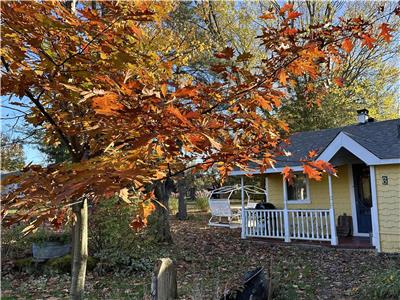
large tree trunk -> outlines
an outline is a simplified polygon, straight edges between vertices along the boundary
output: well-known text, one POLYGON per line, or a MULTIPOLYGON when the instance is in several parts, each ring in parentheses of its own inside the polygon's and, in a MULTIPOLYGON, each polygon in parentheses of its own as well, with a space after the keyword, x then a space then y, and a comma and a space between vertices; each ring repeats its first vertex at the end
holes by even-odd
POLYGON ((184 178, 182 178, 182 179, 178 181, 179 202, 178 203, 178 218, 179 220, 183 220, 187 219, 187 208, 185 199, 186 191, 186 187, 184 178))
POLYGON ((174 189, 174 187, 172 179, 168 179, 162 182, 156 182, 154 185, 154 190, 157 201, 155 204, 156 208, 155 212, 151 215, 152 221, 152 229, 156 237, 159 242, 171 243, 173 242, 169 223, 169 215, 168 202, 170 194, 174 189))
POLYGON ((87 199, 84 197, 81 203, 74 204, 72 208, 73 212, 76 217, 75 223, 73 224, 72 235, 72 247, 73 245, 72 254, 72 268, 71 289, 70 291, 71 299, 76 300, 83 299, 84 286, 85 282, 86 270, 88 254, 88 210, 87 199))

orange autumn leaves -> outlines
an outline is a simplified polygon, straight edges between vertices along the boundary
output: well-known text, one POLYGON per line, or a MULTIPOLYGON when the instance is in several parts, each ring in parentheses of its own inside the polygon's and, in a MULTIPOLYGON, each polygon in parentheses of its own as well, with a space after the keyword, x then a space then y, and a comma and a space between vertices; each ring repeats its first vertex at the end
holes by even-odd
MULTIPOLYGON (((12 95, 19 95, 28 89, 44 92, 35 94, 54 119, 50 123, 32 103, 30 112, 33 116, 30 124, 37 125, 39 120, 45 123, 46 138, 53 144, 59 145, 61 131, 76 156, 72 164, 57 164, 39 170, 30 165, 21 178, 21 189, 3 202, 10 209, 21 194, 28 200, 20 204, 22 219, 50 220, 59 214, 48 212, 69 204, 83 195, 90 195, 93 201, 101 201, 105 198, 119 193, 122 188, 132 187, 144 195, 142 187, 172 172, 177 172, 190 164, 197 171, 216 166, 224 177, 236 166, 245 169, 249 161, 257 163, 265 170, 273 165, 275 157, 281 155, 280 146, 289 134, 288 126, 277 113, 288 90, 296 84, 296 80, 305 76, 318 81, 324 69, 323 64, 336 57, 346 55, 352 51, 357 43, 365 43, 366 50, 378 37, 365 30, 361 30, 358 21, 331 25, 321 24, 305 32, 298 24, 301 14, 291 2, 273 9, 260 16, 267 23, 254 43, 261 43, 270 58, 255 62, 256 73, 248 62, 254 58, 251 52, 240 53, 232 45, 218 51, 208 71, 213 81, 200 83, 187 75, 174 74, 176 70, 186 70, 187 66, 167 56, 160 57, 157 45, 153 45, 151 51, 146 48, 148 22, 159 21, 161 27, 170 1, 144 1, 141 6, 129 1, 104 1, 104 15, 93 11, 89 3, 83 2, 77 9, 79 17, 66 12, 59 2, 8 2, 2 4, 2 16, 5 20, 2 53, 12 72, 4 72, 2 79, 2 92, 12 95), (19 36, 7 24, 13 24, 30 35, 19 36), (44 44, 49 45, 44 53, 40 48, 44 44), (31 60, 30 53, 35 53, 38 59, 31 60), (25 212, 39 212, 34 215, 25 212)), ((310 178, 318 179, 321 172, 332 172, 331 165, 316 161, 304 161, 305 171, 310 178)), ((133 229, 144 226, 153 206, 138 202, 138 216, 132 224, 133 229)), ((383 23, 380 28, 380 37, 386 41, 391 41, 391 28, 383 23)), ((168 45, 172 52, 183 53, 178 45, 168 45)), ((290 169, 285 169, 285 173, 290 174, 290 169)))

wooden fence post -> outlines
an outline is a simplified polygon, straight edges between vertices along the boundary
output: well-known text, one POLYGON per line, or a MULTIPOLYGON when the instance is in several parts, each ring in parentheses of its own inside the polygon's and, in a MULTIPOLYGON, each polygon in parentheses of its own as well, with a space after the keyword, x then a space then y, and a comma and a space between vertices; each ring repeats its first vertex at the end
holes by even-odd
POLYGON ((154 270, 152 277, 151 290, 151 300, 171 300, 177 298, 177 276, 176 267, 173 261, 169 258, 162 258, 157 261, 154 270))

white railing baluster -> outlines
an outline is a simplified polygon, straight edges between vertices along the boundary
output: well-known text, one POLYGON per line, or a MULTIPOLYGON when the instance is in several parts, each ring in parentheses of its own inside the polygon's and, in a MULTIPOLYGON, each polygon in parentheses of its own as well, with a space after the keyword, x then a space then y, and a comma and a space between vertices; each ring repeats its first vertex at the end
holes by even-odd
POLYGON ((271 211, 268 211, 268 236, 273 236, 272 232, 271 231, 271 211))
POLYGON ((283 227, 283 216, 284 216, 283 212, 281 212, 279 213, 280 225, 280 236, 282 237, 284 236, 283 227))
POLYGON ((300 238, 300 227, 299 220, 300 222, 299 217, 299 211, 297 211, 296 213, 297 223, 296 221, 297 225, 297 237, 300 238))
POLYGON ((329 219, 328 212, 325 211, 325 215, 326 231, 326 239, 329 239, 329 219))
POLYGON ((323 220, 323 216, 321 210, 319 213, 320 218, 321 230, 321 239, 324 239, 324 231, 323 220))

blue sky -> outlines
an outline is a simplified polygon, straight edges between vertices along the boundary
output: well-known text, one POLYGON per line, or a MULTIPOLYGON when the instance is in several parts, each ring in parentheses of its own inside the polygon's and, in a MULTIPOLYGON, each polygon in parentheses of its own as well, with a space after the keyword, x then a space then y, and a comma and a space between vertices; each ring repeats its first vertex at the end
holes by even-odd
MULTIPOLYGON (((1 131, 3 133, 10 136, 12 138, 22 138, 21 134, 20 134, 15 130, 13 130, 13 127, 21 127, 25 126, 23 117, 17 118, 23 114, 3 106, 8 102, 8 97, 4 96, 1 96, 1 131)), ((34 164, 46 164, 46 156, 41 152, 37 149, 35 145, 28 144, 24 144, 25 162, 28 163, 32 162, 34 164)), ((20 101, 19 99, 16 101, 20 101)))

